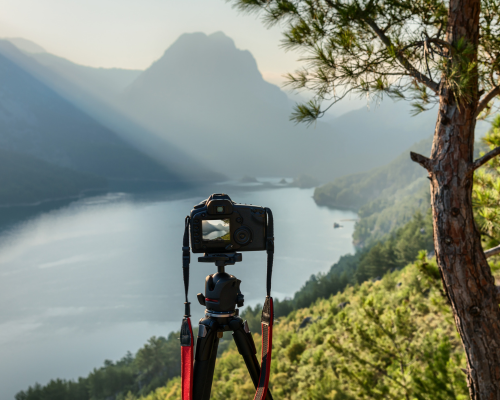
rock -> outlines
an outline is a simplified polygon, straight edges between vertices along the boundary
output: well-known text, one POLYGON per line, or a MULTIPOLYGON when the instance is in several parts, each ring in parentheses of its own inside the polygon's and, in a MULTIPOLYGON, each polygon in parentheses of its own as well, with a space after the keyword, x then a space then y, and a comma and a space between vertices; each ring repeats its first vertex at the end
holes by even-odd
POLYGON ((315 178, 311 176, 307 175, 301 175, 293 179, 292 186, 302 188, 300 189, 312 188, 318 186, 319 186, 320 182, 315 178))
POLYGON ((258 181, 255 177, 245 176, 239 179, 240 184, 241 183, 258 183, 258 181))
POLYGON ((278 183, 281 184, 288 184, 288 183, 285 178, 282 178, 280 182, 278 183))
POLYGON ((340 303, 336 306, 340 309, 343 309, 348 305, 351 303, 348 301, 345 302, 340 303))
POLYGON ((299 326, 298 329, 302 329, 306 327, 306 326, 312 322, 312 317, 309 316, 309 317, 304 318, 304 319, 299 326))

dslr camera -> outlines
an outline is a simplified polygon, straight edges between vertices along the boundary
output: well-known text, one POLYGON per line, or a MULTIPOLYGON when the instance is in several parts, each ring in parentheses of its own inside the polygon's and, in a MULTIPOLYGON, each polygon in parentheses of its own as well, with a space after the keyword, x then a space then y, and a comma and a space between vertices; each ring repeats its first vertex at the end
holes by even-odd
POLYGON ((230 253, 238 251, 257 251, 266 250, 266 209, 259 206, 234 203, 227 194, 213 194, 208 199, 203 201, 194 207, 190 214, 191 222, 190 232, 192 249, 193 253, 230 253))

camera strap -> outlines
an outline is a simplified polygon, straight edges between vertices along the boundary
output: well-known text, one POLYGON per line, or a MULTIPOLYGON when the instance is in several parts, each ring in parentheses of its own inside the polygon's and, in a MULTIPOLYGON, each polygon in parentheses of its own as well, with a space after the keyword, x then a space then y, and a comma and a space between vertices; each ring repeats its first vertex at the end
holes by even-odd
POLYGON ((190 317, 190 303, 188 300, 189 274, 190 259, 189 234, 190 217, 188 215, 185 220, 185 230, 183 240, 182 254, 183 270, 183 276, 185 292, 185 314, 182 322, 180 335, 181 353, 181 370, 182 392, 182 400, 193 400, 193 377, 194 355, 194 344, 192 327, 190 317))
POLYGON ((267 295, 264 304, 261 317, 262 341, 262 349, 261 368, 259 380, 254 400, 265 400, 268 389, 271 365, 272 345, 272 330, 274 318, 273 304, 273 300, 271 296, 271 284, 273 263, 274 251, 274 225, 272 211, 266 207, 267 221, 266 249, 267 255, 267 270, 266 287, 267 295))

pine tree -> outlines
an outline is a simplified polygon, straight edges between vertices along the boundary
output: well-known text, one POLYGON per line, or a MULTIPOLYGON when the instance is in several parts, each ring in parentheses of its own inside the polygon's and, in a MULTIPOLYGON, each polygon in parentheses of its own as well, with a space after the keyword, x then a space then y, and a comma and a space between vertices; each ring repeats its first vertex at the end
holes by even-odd
POLYGON ((482 248, 481 237, 475 225, 472 204, 473 172, 500 153, 499 146, 477 160, 473 159, 474 133, 477 117, 490 109, 492 100, 500 94, 499 76, 500 64, 500 7, 497 1, 490 0, 230 0, 242 11, 260 13, 267 25, 280 24, 284 30, 283 47, 301 52, 306 63, 304 68, 289 75, 289 84, 296 89, 308 88, 317 95, 307 104, 298 105, 292 115, 293 120, 310 124, 323 115, 328 107, 351 93, 377 97, 387 95, 393 98, 412 100, 416 112, 424 111, 434 104, 438 104, 438 115, 430 158, 411 152, 411 158, 426 169, 430 179, 435 251, 443 282, 467 356, 469 391, 472 399, 500 399, 500 346, 496 345, 500 336, 500 311, 494 279, 482 248))

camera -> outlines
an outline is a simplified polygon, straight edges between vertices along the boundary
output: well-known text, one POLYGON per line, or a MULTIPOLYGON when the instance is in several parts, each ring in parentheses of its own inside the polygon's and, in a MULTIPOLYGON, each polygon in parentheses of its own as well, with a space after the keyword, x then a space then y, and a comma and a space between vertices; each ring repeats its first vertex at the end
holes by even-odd
POLYGON ((194 207, 190 215, 191 221, 190 232, 192 249, 193 253, 223 253, 239 251, 257 251, 266 250, 266 211, 265 207, 234 203, 227 194, 212 194, 208 199, 203 201, 194 207))

